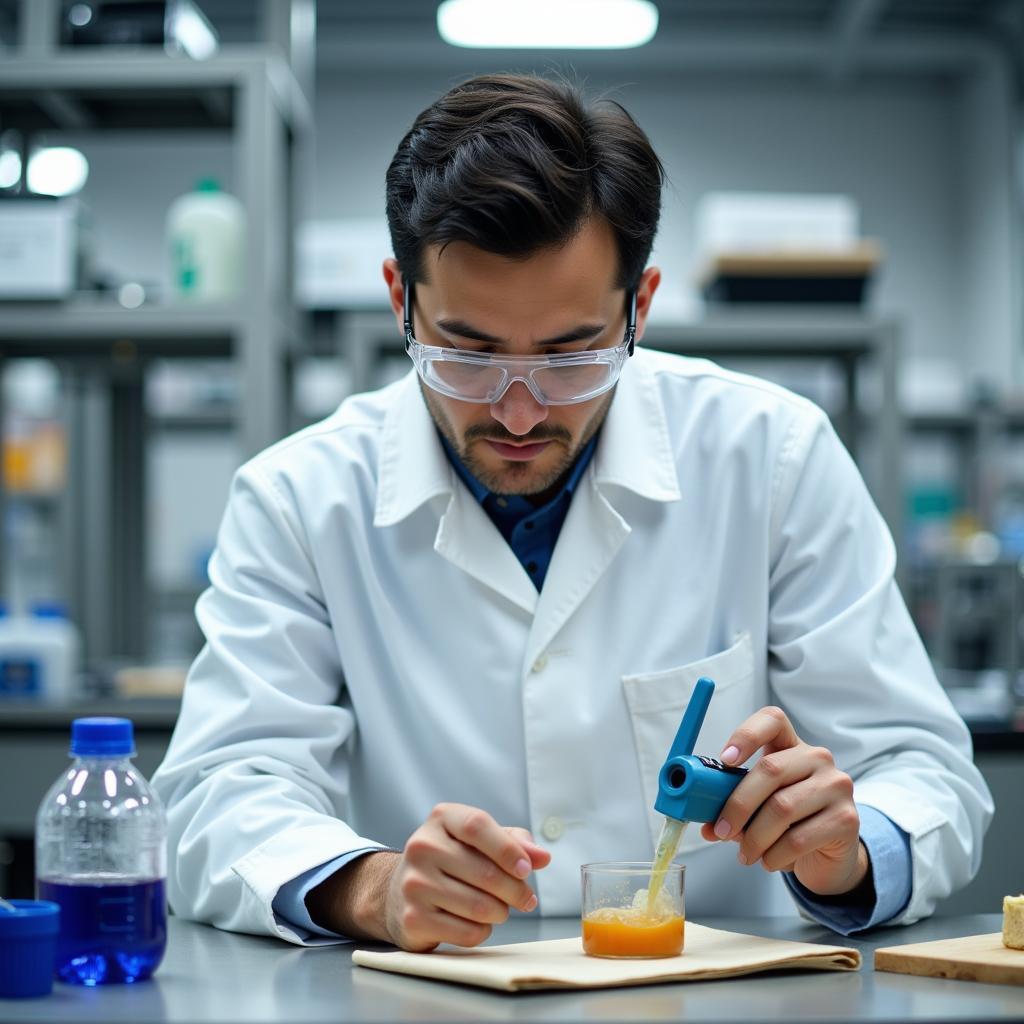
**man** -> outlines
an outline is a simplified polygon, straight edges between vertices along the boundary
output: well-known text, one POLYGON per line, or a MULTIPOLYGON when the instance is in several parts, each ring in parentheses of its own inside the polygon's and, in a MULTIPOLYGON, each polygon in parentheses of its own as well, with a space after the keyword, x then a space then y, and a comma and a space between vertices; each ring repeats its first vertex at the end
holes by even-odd
POLYGON ((685 838, 689 913, 802 913, 843 932, 920 918, 976 872, 992 801, 971 759, 970 738, 937 682, 893 581, 894 546, 853 465, 820 409, 780 388, 709 364, 637 349, 661 275, 647 264, 660 212, 662 168, 644 133, 617 104, 588 108, 572 86, 527 76, 486 76, 458 86, 422 113, 400 144, 387 174, 387 210, 395 254, 383 267, 388 294, 415 368, 398 384, 346 401, 333 416, 267 450, 237 473, 198 616, 208 642, 192 669, 172 745, 154 781, 170 811, 170 899, 177 914, 302 943, 374 937, 414 950, 481 943, 511 912, 578 913, 581 862, 649 858, 660 823, 652 808, 658 773, 697 677, 718 683, 698 748, 739 765, 761 754, 716 821, 685 838))

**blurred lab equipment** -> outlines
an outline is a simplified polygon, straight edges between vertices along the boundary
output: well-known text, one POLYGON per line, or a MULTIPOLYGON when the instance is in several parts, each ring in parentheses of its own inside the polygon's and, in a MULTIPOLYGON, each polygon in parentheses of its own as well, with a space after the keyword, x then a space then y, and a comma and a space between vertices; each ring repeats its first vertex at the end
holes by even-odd
POLYGON ((701 262, 699 277, 702 294, 708 302, 743 303, 862 303, 868 284, 883 258, 879 243, 859 237, 859 209, 848 195, 711 192, 701 198, 696 210, 696 239, 701 262))
POLYGON ((70 752, 74 763, 60 775, 42 801, 36 819, 36 871, 38 896, 61 906, 61 917, 55 972, 63 982, 88 986, 134 982, 149 977, 160 963, 166 946, 166 821, 161 801, 130 761, 136 753, 132 721, 118 718, 84 718, 73 721, 70 752))
POLYGON ((67 298, 78 285, 84 273, 84 213, 80 201, 74 197, 56 197, 23 193, 8 195, 0 193, 0 285, 0 300, 54 300, 67 298))
POLYGON ((976 725, 989 721, 1000 723, 1012 718, 1018 706, 1024 707, 1024 680, 1022 676, 1022 653, 1024 646, 1024 563, 1014 559, 996 559, 986 562, 964 559, 947 559, 935 569, 935 611, 936 627, 931 638, 931 652, 940 678, 960 714, 976 725))
POLYGON ((217 33, 198 5, 192 0, 91 0, 66 4, 61 26, 62 43, 69 46, 163 46, 168 53, 186 55, 196 59, 204 59, 216 52, 219 42, 217 33))
POLYGON ((63 607, 56 603, 39 603, 33 606, 29 614, 7 614, 5 609, 0 609, 0 698, 34 698, 54 702, 65 701, 75 696, 81 644, 78 630, 69 619, 63 607))

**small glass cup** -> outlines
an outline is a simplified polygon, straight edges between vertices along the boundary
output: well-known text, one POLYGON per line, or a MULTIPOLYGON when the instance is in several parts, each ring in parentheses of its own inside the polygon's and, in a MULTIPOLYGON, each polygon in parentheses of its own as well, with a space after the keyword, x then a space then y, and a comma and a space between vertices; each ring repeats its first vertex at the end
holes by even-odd
POLYGON ((582 932, 584 952, 589 955, 610 958, 654 958, 680 955, 684 946, 685 919, 684 906, 684 865, 670 863, 655 888, 656 894, 652 904, 650 894, 654 863, 641 862, 607 862, 586 864, 581 867, 582 895, 582 932))

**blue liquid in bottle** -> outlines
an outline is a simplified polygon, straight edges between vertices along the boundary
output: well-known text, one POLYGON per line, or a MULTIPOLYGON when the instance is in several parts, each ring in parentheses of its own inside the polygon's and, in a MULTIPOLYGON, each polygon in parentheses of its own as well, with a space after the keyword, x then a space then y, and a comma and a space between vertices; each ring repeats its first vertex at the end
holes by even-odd
POLYGON ((135 982, 149 977, 161 962, 167 940, 166 901, 166 824, 160 800, 130 761, 135 752, 131 721, 112 718, 85 718, 72 722, 71 764, 43 798, 36 820, 36 863, 38 896, 56 903, 61 907, 55 974, 64 983, 91 986, 135 982))
POLYGON ((61 923, 55 966, 56 976, 66 983, 90 986, 107 983, 129 983, 149 977, 163 958, 167 937, 165 883, 163 879, 116 884, 77 883, 53 879, 40 879, 38 883, 39 898, 60 903, 61 923))

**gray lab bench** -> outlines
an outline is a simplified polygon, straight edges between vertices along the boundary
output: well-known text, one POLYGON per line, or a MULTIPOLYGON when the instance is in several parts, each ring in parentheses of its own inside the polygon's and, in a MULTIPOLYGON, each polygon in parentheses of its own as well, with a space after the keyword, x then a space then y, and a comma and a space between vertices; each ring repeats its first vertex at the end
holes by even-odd
MULTIPOLYGON (((839 939, 832 933, 796 918, 708 918, 701 923, 730 930, 798 940, 857 946, 865 957, 860 972, 780 971, 725 980, 662 984, 618 989, 509 994, 395 975, 350 965, 351 946, 299 949, 275 939, 236 935, 172 918, 167 956, 153 980, 133 986, 84 989, 57 985, 51 998, 27 1001, 0 1000, 0 1022, 21 1021, 237 1022, 333 1022, 530 1020, 559 1022, 675 1020, 690 1024, 775 1021, 969 1021, 975 1023, 1024 1019, 1024 988, 873 972, 872 952, 875 947, 1000 930, 1001 917, 993 914, 929 919, 909 928, 883 928, 862 939, 839 939)), ((492 943, 579 935, 579 919, 521 919, 513 919, 495 932, 492 943)))

